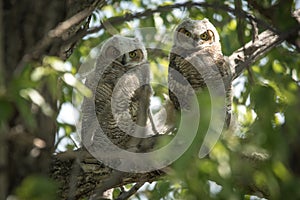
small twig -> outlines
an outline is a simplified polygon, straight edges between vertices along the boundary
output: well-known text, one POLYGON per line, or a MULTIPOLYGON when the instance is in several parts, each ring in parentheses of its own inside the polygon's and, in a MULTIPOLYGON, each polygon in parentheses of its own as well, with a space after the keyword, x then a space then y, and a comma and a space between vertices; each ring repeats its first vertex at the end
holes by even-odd
POLYGON ((79 23, 90 15, 93 11, 93 9, 89 8, 87 8, 83 10, 76 14, 70 18, 59 24, 58 26, 51 30, 49 32, 44 40, 50 39, 51 38, 60 37, 73 26, 79 23))
MULTIPOLYGON (((250 23, 252 28, 252 43, 253 43, 258 40, 258 29, 257 24, 254 20, 250 19, 250 23)), ((250 85, 254 85, 254 81, 255 82, 253 77, 252 68, 251 70, 250 65, 246 67, 246 68, 248 72, 249 81, 250 85)))
POLYGON ((64 136, 58 137, 59 134, 58 133, 60 127, 57 127, 56 136, 58 138, 55 145, 54 144, 54 149, 57 149, 58 147, 59 144, 60 146, 60 142, 67 136, 64 136))
MULTIPOLYGON (((247 55, 245 46, 244 33, 245 30, 244 29, 245 27, 241 17, 240 18, 242 8, 242 4, 241 0, 234 0, 235 8, 237 11, 237 28, 238 40, 243 49, 243 54, 244 52, 245 58, 244 57, 245 61, 249 55, 247 55)), ((251 80, 252 80, 252 74, 249 67, 251 66, 247 66, 246 68, 249 73, 250 79, 251 80)), ((253 19, 250 19, 250 21, 253 21, 253 19)), ((251 82, 253 81, 249 81, 251 82)))
POLYGON ((152 130, 157 136, 159 133, 157 130, 153 117, 153 115, 150 109, 148 109, 148 114, 151 125, 152 130))
POLYGON ((248 74, 248 79, 251 86, 254 85, 254 81, 255 83, 253 76, 252 70, 250 66, 248 66, 246 67, 248 74))
POLYGON ((135 184, 130 190, 126 192, 127 191, 122 192, 116 199, 117 200, 123 200, 127 199, 134 194, 143 186, 145 182, 139 182, 135 184))
MULTIPOLYGON (((242 8, 242 4, 241 0, 236 0, 234 1, 235 9, 237 10, 236 14, 237 12, 237 28, 238 38, 240 45, 244 45, 244 26, 243 19, 241 17, 242 8)), ((250 20, 252 20, 251 18, 250 20)))
POLYGON ((255 42, 258 38, 258 30, 257 23, 253 20, 251 18, 250 22, 252 29, 252 42, 255 42))

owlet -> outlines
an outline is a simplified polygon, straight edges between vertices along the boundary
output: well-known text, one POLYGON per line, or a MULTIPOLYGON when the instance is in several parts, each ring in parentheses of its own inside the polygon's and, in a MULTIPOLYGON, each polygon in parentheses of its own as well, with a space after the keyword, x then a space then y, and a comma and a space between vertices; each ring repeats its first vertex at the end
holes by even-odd
POLYGON ((82 139, 85 146, 92 146, 104 149, 105 151, 110 152, 109 148, 116 150, 116 148, 132 151, 136 151, 135 149, 139 144, 141 138, 145 137, 145 127, 149 118, 148 113, 150 98, 152 94, 152 90, 149 83, 150 79, 149 65, 147 62, 147 55, 145 47, 138 39, 120 36, 114 36, 103 44, 96 62, 95 72, 88 77, 85 85, 93 91, 94 95, 91 99, 86 98, 83 103, 82 132, 82 139))
POLYGON ((169 58, 169 73, 168 77, 169 93, 170 99, 177 110, 190 109, 190 97, 193 92, 199 93, 203 89, 208 87, 210 89, 215 90, 223 88, 225 99, 225 127, 229 126, 231 115, 231 83, 232 79, 230 67, 225 60, 221 50, 220 40, 219 35, 215 27, 206 18, 202 20, 197 20, 187 19, 178 25, 174 34, 174 43, 169 58))

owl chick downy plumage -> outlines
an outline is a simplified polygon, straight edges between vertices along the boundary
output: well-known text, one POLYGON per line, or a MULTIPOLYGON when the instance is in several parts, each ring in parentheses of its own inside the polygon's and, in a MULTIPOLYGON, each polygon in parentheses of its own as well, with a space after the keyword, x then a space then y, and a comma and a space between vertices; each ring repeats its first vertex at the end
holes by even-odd
POLYGON ((103 44, 96 62, 96 67, 94 72, 87 77, 86 86, 90 88, 94 93, 93 98, 84 100, 82 108, 82 139, 85 146, 97 146, 100 148, 106 148, 107 152, 115 145, 122 149, 130 149, 136 146, 143 135, 143 131, 148 119, 148 113, 150 98, 152 91, 150 84, 150 77, 149 66, 147 62, 147 54, 144 45, 138 39, 119 36, 114 36, 103 44))
POLYGON ((216 28, 210 23, 208 19, 198 20, 187 19, 180 23, 177 27, 174 34, 174 43, 169 58, 170 61, 169 66, 169 73, 168 78, 170 99, 177 110, 185 109, 189 109, 190 105, 190 97, 192 92, 187 87, 188 83, 196 93, 202 90, 201 89, 206 88, 208 84, 221 80, 225 89, 226 99, 226 105, 225 124, 228 128, 230 122, 231 110, 231 82, 232 80, 230 68, 228 64, 225 60, 221 50, 220 39, 216 28))

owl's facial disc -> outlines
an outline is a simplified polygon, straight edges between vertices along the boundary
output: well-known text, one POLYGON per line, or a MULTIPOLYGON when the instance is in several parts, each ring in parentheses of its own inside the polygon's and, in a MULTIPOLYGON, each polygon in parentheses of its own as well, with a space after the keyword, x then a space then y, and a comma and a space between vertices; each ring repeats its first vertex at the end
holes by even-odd
POLYGON ((193 34, 184 28, 180 28, 178 31, 177 37, 177 41, 182 44, 187 43, 191 43, 193 40, 193 34))
POLYGON ((106 50, 105 54, 106 58, 113 60, 117 59, 120 55, 120 51, 115 47, 113 46, 109 46, 106 50))

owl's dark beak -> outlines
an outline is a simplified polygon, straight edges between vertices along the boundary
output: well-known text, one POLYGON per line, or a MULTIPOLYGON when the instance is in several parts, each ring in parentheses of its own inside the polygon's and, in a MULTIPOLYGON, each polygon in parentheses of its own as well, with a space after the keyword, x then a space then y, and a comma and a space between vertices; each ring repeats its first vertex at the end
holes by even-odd
POLYGON ((193 38, 193 46, 196 47, 201 43, 201 41, 200 37, 195 36, 197 37, 193 38))
POLYGON ((126 63, 126 55, 124 54, 121 58, 121 62, 124 66, 126 63))

